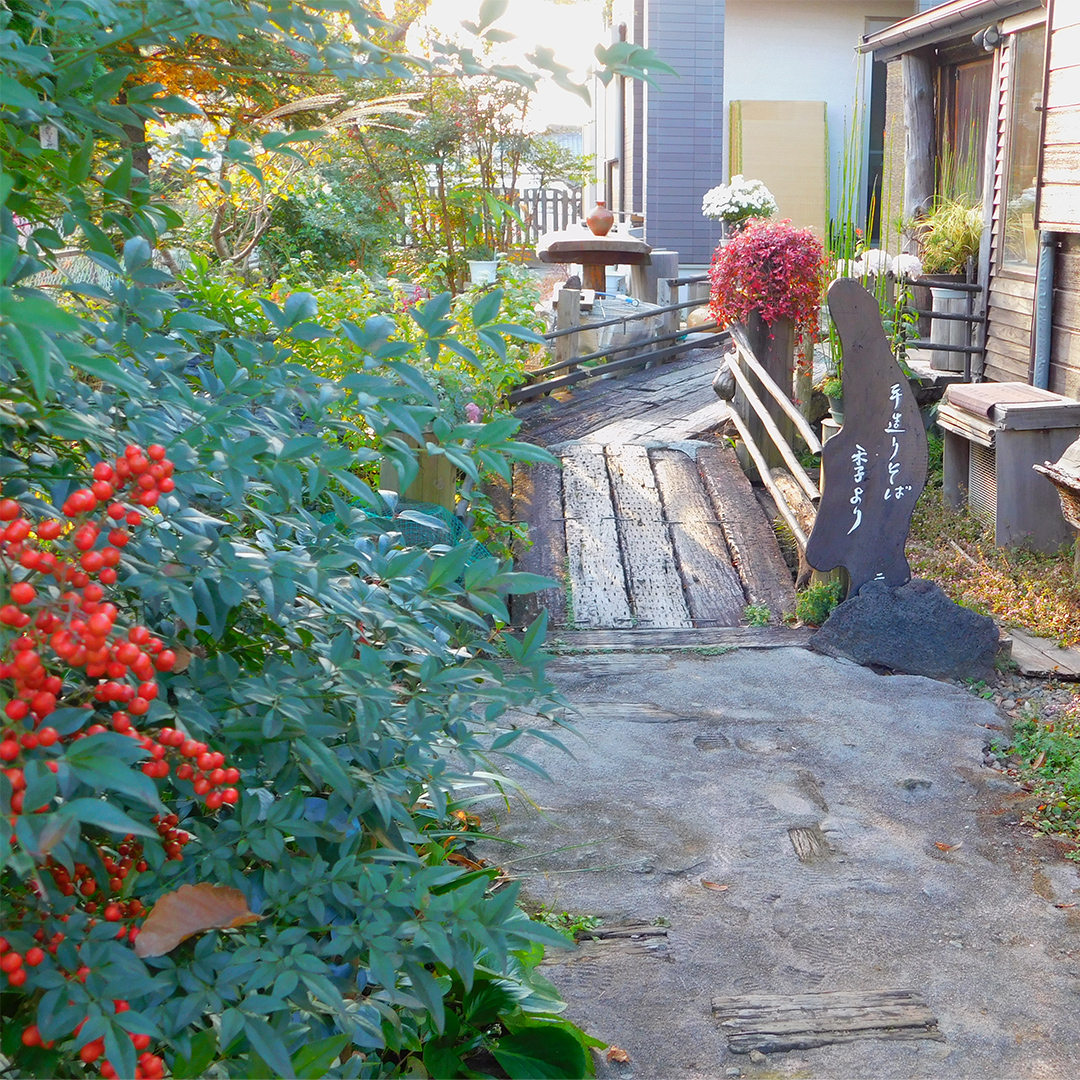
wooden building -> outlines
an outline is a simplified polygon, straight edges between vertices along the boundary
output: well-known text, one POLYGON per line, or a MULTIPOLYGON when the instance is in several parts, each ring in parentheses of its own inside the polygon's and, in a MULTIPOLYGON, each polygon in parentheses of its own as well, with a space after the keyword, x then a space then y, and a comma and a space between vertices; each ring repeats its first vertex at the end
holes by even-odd
POLYGON ((984 228, 978 263, 978 282, 982 287, 979 313, 985 316, 981 351, 972 368, 976 380, 1025 382, 1080 399, 1080 0, 951 0, 865 39, 860 50, 902 66, 905 124, 905 211, 909 214, 926 205, 959 173, 982 203, 984 228))

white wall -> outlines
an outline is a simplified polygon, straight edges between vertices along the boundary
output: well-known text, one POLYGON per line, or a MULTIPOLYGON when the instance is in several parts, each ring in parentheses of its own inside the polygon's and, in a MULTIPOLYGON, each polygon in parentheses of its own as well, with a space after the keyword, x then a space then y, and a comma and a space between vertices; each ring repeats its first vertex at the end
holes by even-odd
POLYGON ((918 11, 916 0, 727 0, 724 54, 724 163, 726 172, 730 164, 729 103, 734 100, 794 100, 826 102, 830 145, 832 213, 836 202, 845 126, 850 125, 855 105, 857 84, 860 105, 868 105, 870 60, 861 61, 854 49, 867 31, 867 18, 897 21, 918 11))

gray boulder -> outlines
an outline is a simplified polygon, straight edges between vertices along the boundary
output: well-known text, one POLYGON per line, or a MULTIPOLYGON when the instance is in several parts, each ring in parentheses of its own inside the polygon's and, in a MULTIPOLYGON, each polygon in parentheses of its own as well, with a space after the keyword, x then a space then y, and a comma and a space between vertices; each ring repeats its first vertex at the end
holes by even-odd
POLYGON ((820 630, 811 639, 810 647, 821 654, 849 659, 863 666, 877 665, 901 672, 937 678, 947 677, 985 679, 993 675, 995 655, 999 647, 999 632, 992 619, 953 603, 936 583, 916 578, 901 587, 890 587, 879 581, 868 581, 857 594, 836 607, 820 630))

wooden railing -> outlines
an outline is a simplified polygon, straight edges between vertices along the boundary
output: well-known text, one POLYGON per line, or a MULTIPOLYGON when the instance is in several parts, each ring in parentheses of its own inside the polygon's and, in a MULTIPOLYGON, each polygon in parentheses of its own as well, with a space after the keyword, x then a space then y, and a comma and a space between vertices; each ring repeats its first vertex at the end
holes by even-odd
MULTIPOLYGON (((573 353, 573 340, 576 335, 611 326, 633 324, 647 319, 675 315, 680 311, 701 306, 703 302, 700 298, 659 306, 650 305, 646 310, 584 324, 577 323, 580 291, 563 289, 559 299, 559 317, 572 322, 545 335, 545 339, 554 346, 555 361, 528 373, 529 382, 508 394, 508 401, 513 404, 539 397, 561 388, 566 388, 586 379, 634 370, 670 360, 688 349, 717 345, 728 341, 728 334, 715 320, 689 329, 668 329, 663 325, 660 332, 630 346, 624 342, 582 355, 573 353), (572 310, 562 310, 564 300, 572 310)), ((708 279, 703 277, 691 279, 672 279, 666 283, 669 287, 708 279)))
POLYGON ((755 376, 759 386, 775 401, 805 441, 811 453, 821 454, 822 443, 806 418, 792 402, 789 395, 770 375, 755 355, 745 331, 737 325, 730 329, 735 348, 735 360, 731 368, 745 406, 733 402, 731 418, 763 484, 772 496, 781 515, 795 537, 801 554, 805 552, 809 534, 804 527, 806 515, 791 505, 792 501, 773 475, 764 452, 751 431, 748 421, 751 411, 787 466, 798 487, 804 493, 814 512, 821 495, 821 487, 806 471, 754 385, 750 375, 755 376))

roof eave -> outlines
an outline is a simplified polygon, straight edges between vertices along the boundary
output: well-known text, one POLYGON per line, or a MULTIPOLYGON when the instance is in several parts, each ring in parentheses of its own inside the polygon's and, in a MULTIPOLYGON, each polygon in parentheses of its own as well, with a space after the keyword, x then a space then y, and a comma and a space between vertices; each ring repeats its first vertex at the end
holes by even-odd
POLYGON ((864 38, 856 50, 861 53, 871 52, 876 60, 886 61, 931 45, 969 36, 991 24, 1014 15, 1045 6, 1042 0, 951 0, 949 2, 901 21, 876 34, 864 38))

